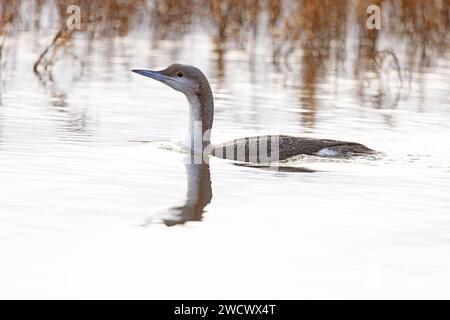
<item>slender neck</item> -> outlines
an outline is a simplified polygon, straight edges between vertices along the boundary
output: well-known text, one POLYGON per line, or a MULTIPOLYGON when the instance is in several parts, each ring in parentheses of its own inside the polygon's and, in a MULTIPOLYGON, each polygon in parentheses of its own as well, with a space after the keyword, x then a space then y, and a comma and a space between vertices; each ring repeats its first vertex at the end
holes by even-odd
POLYGON ((184 144, 188 148, 196 152, 203 152, 208 145, 210 145, 210 140, 214 111, 214 103, 211 89, 208 83, 201 85, 199 92, 196 94, 187 96, 190 107, 189 116, 189 122, 184 144))

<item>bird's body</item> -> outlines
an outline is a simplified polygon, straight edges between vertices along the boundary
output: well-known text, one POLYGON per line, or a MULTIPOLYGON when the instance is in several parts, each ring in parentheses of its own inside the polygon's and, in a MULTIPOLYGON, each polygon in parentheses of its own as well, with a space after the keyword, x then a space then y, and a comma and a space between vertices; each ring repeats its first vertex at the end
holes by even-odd
POLYGON ((213 146, 212 155, 218 156, 224 158, 248 162, 263 162, 258 151, 256 159, 251 158, 252 154, 250 150, 258 149, 258 145, 263 141, 268 146, 267 154, 270 159, 283 160, 299 155, 307 155, 333 157, 345 157, 358 154, 369 154, 375 151, 359 143, 325 139, 320 139, 308 138, 284 135, 267 135, 265 136, 257 136, 238 139, 219 144, 213 146), (240 157, 238 150, 245 150, 240 157))
POLYGON ((308 155, 342 157, 359 154, 370 154, 375 152, 371 149, 359 143, 325 139, 317 139, 283 135, 270 135, 242 138, 216 145, 212 145, 210 140, 214 111, 214 104, 213 95, 208 80, 198 68, 189 65, 173 64, 162 71, 138 70, 131 70, 137 73, 157 80, 186 95, 190 108, 188 129, 185 141, 185 146, 192 151, 206 153, 219 157, 247 162, 270 162, 287 159, 299 155, 308 155))

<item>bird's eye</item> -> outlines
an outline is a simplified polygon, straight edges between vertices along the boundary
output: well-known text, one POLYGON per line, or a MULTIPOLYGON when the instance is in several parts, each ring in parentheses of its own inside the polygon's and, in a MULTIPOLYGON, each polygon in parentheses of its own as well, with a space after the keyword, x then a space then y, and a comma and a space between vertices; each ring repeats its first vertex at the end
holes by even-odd
POLYGON ((183 73, 182 72, 178 72, 177 75, 179 77, 183 77, 183 73))

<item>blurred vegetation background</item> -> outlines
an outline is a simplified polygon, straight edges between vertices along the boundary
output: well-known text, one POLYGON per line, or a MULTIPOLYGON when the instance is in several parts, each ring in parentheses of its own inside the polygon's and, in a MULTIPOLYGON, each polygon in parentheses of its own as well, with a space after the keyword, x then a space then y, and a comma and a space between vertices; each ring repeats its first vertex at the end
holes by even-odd
MULTIPOLYGON (((9 57, 2 55, 5 43, 19 32, 32 30, 52 33, 52 40, 40 49, 40 53, 35 58, 34 71, 41 79, 50 78, 52 67, 62 53, 70 52, 73 38, 79 36, 85 38, 86 55, 93 49, 92 44, 98 39, 123 37, 134 31, 150 29, 152 47, 157 47, 161 39, 180 40, 194 28, 203 28, 208 32, 214 47, 217 73, 223 77, 225 71, 224 58, 229 48, 237 48, 246 54, 251 51, 258 36, 262 34, 269 39, 270 46, 264 49, 270 52, 271 64, 289 71, 293 60, 305 66, 298 78, 306 97, 303 103, 313 108, 314 101, 307 98, 314 96, 315 84, 329 72, 338 72, 348 57, 348 49, 352 49, 354 77, 361 82, 359 93, 363 99, 366 81, 379 77, 384 66, 397 72, 399 81, 403 83, 407 75, 433 66, 439 58, 448 59, 450 34, 450 0, 375 0, 371 1, 357 0, 160 0, 1 0, 0 5, 0 57, 3 68, 9 57), (400 67, 395 46, 392 50, 379 50, 380 30, 368 30, 365 23, 368 17, 367 8, 371 3, 382 7, 382 31, 389 34, 394 44, 399 40, 405 43, 407 63, 400 67), (70 30, 66 24, 69 5, 78 5, 81 10, 81 30, 70 30)), ((377 104, 381 104, 382 95, 380 93, 377 104)))

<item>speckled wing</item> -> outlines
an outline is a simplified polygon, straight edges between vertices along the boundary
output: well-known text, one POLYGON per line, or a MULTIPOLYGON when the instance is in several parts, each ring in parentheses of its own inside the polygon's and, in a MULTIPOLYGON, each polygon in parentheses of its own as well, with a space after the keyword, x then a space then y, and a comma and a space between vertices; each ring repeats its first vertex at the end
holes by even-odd
POLYGON ((257 136, 238 139, 215 145, 211 155, 219 157, 238 161, 259 163, 272 162, 286 159, 298 155, 321 155, 318 153, 325 149, 328 153, 337 156, 347 156, 351 154, 364 154, 373 153, 374 151, 367 147, 358 143, 334 140, 306 138, 283 135, 267 135, 263 136, 257 136))

